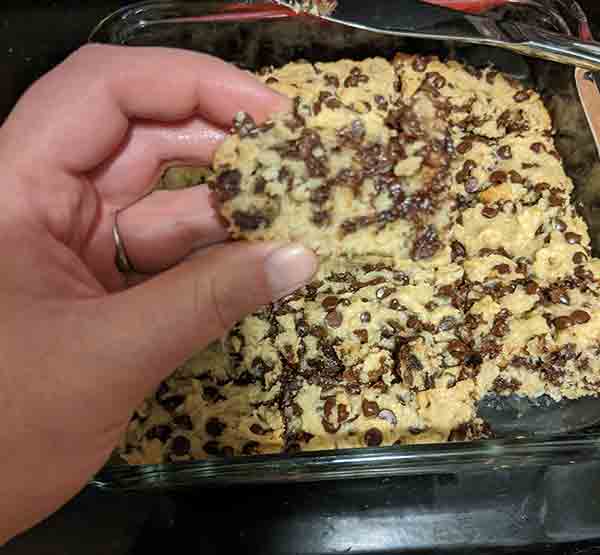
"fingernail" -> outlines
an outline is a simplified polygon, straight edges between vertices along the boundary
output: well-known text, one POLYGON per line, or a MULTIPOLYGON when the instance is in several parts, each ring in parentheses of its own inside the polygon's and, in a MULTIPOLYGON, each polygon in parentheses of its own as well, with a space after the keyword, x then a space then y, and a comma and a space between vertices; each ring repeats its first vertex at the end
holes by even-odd
POLYGON ((277 248, 268 255, 265 261, 265 270, 272 294, 274 300, 280 298, 293 292, 306 284, 311 280, 318 268, 318 260, 315 254, 309 249, 299 244, 291 244, 277 248))

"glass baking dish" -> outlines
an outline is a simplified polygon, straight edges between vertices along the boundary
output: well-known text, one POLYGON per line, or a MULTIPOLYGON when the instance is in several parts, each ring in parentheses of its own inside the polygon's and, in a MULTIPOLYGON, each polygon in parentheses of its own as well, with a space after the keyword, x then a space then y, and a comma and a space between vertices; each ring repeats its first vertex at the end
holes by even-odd
MULTIPOLYGON (((191 49, 215 55, 246 69, 256 71, 265 66, 280 66, 293 60, 332 61, 342 58, 360 59, 375 55, 390 57, 397 51, 416 52, 461 60, 473 66, 484 66, 492 63, 500 70, 537 88, 545 97, 555 122, 557 147, 564 158, 567 171, 576 183, 576 202, 587 221, 593 238, 600 237, 595 231, 600 223, 593 211, 600 206, 600 196, 591 185, 597 159, 594 143, 575 90, 572 70, 552 63, 528 59, 496 49, 412 38, 406 39, 379 35, 322 22, 308 16, 296 16, 274 6, 253 10, 253 2, 147 2, 122 9, 102 21, 92 34, 92 41, 135 46, 164 46, 191 49)), ((535 402, 495 398, 479 407, 503 430, 502 439, 450 444, 410 445, 382 448, 301 453, 293 455, 256 456, 154 465, 128 466, 114 459, 93 479, 92 484, 105 489, 158 490, 239 483, 308 481, 436 473, 450 473, 517 466, 564 465, 600 459, 600 432, 593 427, 600 422, 600 399, 586 399, 576 402, 552 403, 542 399, 535 402)), ((564 19, 540 18, 537 12, 538 21, 564 28, 564 19)), ((529 17, 520 9, 511 16, 529 17)))

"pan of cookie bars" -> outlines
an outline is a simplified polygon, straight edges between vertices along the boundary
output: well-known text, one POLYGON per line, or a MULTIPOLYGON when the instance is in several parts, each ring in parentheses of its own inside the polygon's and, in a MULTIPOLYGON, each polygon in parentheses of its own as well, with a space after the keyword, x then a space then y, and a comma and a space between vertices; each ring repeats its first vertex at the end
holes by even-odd
MULTIPOLYGON (((595 143, 578 96, 573 68, 482 46, 380 35, 326 22, 268 4, 220 2, 150 2, 122 9, 99 24, 91 40, 116 44, 179 47, 212 54, 254 73, 266 84, 294 99, 294 110, 259 126, 248 115, 239 113, 211 168, 169 168, 157 187, 209 186, 235 240, 302 240, 320 255, 321 267, 312 284, 240 321, 222 341, 202 350, 177 370, 136 410, 115 456, 92 482, 101 488, 137 490, 247 483, 300 481, 448 472, 523 465, 561 465, 600 457, 600 334, 600 218, 600 169, 595 143)), ((493 17, 532 20, 550 30, 578 34, 586 20, 574 2, 517 2, 491 11, 493 17)))

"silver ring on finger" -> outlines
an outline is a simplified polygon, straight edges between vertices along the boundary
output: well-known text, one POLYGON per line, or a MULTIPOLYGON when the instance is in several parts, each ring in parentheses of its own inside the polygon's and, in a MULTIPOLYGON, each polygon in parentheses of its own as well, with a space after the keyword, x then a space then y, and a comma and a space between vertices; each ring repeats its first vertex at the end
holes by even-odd
POLYGON ((120 231, 118 219, 122 209, 115 212, 112 234, 115 245, 115 265, 120 273, 125 274, 137 273, 129 257, 122 237, 120 231))

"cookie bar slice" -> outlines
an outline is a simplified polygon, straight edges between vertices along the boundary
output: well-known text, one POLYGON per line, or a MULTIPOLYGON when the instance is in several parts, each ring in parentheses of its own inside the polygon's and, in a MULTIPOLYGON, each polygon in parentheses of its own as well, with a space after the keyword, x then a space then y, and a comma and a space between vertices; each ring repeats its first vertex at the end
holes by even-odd
POLYGON ((456 263, 436 268, 428 264, 372 257, 330 260, 323 264, 315 281, 302 290, 244 320, 233 329, 226 343, 236 373, 274 377, 279 384, 279 403, 285 423, 287 448, 291 450, 354 447, 447 440, 453 430, 475 420, 475 384, 470 373, 463 370, 473 363, 468 358, 458 363, 449 351, 449 346, 459 337, 464 323, 462 313, 454 306, 446 290, 462 278, 462 269, 456 263))
MULTIPOLYGON (((493 70, 470 70, 455 62, 398 54, 392 63, 378 58, 357 62, 346 60, 325 64, 293 63, 260 76, 268 85, 296 100, 293 113, 278 115, 270 122, 258 128, 245 117, 238 122, 236 134, 224 142, 215 159, 215 189, 222 202, 221 210, 236 238, 300 240, 321 254, 375 254, 420 260, 433 257, 447 247, 447 232, 465 206, 509 195, 514 199, 527 197, 529 190, 543 181, 545 157, 557 157, 551 138, 551 121, 537 93, 517 85, 493 70), (522 168, 534 169, 530 179, 540 178, 531 185, 521 179, 522 168)), ((571 186, 556 158, 551 171, 557 178, 548 184, 549 194, 563 195, 571 186)))
POLYGON ((256 127, 244 117, 238 122, 236 134, 225 141, 215 158, 215 190, 222 203, 221 210, 236 238, 300 240, 322 255, 353 255, 376 254, 417 259, 430 258, 443 249, 443 236, 449 223, 450 212, 447 208, 448 166, 452 151, 445 122, 438 118, 428 93, 419 92, 410 103, 401 102, 397 90, 399 78, 389 61, 377 58, 358 62, 342 61, 330 64, 291 64, 263 78, 273 87, 295 98, 293 113, 279 115, 265 125, 256 127))
POLYGON ((121 445, 120 456, 131 464, 147 464, 202 459, 212 456, 229 456, 274 453, 282 452, 284 445, 284 430, 282 417, 271 393, 265 391, 259 384, 249 381, 232 379, 229 370, 229 362, 219 343, 215 344, 194 357, 162 384, 154 396, 146 400, 135 412, 121 445))

